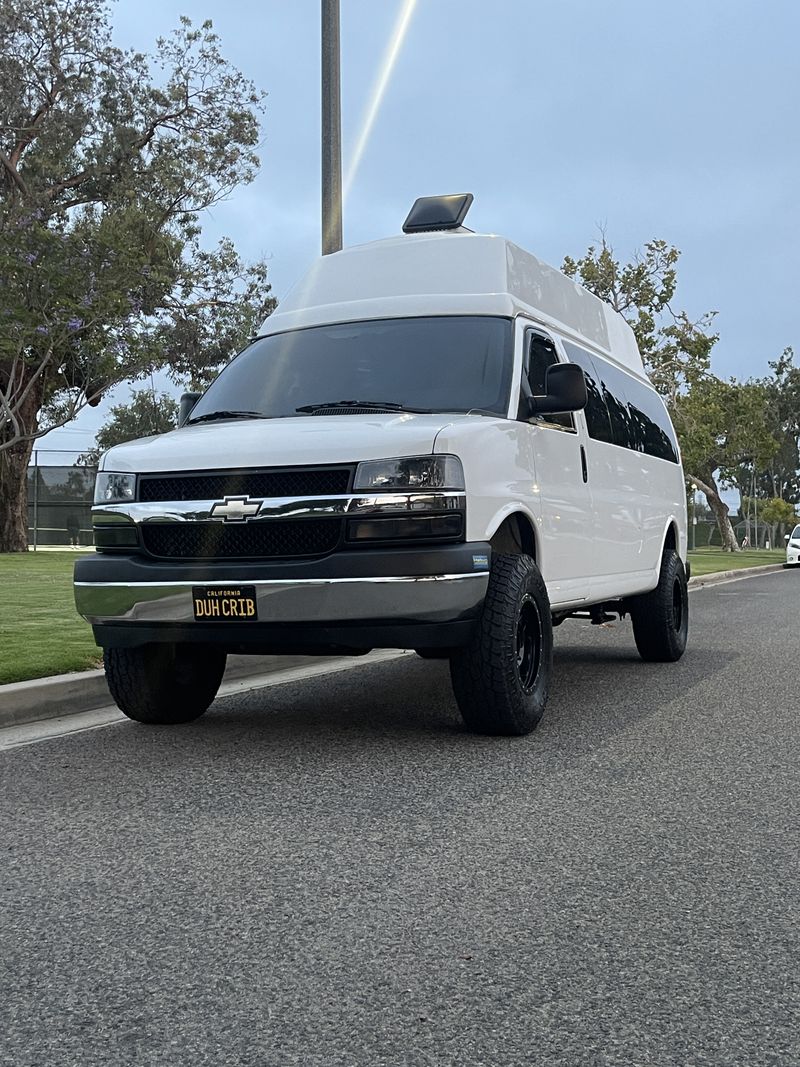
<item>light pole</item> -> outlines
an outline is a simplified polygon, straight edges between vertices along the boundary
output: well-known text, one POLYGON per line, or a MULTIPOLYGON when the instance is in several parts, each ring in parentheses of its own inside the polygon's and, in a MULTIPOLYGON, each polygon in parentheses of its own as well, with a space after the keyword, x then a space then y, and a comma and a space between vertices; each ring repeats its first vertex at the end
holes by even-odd
POLYGON ((340 21, 339 0, 321 0, 321 138, 322 158, 321 191, 322 254, 326 255, 342 249, 342 185, 341 162, 341 99, 340 76, 340 21))
POLYGON ((697 485, 694 483, 691 484, 692 496, 692 515, 691 519, 692 523, 692 551, 694 551, 696 546, 696 513, 695 515, 696 499, 697 485))

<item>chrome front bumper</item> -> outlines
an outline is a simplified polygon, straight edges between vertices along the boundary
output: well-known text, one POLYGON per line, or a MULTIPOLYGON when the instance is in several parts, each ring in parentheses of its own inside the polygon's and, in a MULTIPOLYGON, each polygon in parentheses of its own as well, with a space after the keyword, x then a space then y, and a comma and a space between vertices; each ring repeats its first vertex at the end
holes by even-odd
MULTIPOLYGON (((88 622, 98 625, 110 623, 153 624, 170 623, 191 624, 201 629, 207 623, 194 621, 192 586, 229 588, 233 585, 255 586, 259 623, 274 625, 283 623, 352 622, 362 620, 431 623, 456 621, 474 616, 485 596, 488 582, 488 571, 480 572, 410 576, 316 578, 273 580, 127 582, 75 582, 75 599, 77 610, 88 622)), ((232 625, 251 627, 258 623, 241 623, 232 625)))

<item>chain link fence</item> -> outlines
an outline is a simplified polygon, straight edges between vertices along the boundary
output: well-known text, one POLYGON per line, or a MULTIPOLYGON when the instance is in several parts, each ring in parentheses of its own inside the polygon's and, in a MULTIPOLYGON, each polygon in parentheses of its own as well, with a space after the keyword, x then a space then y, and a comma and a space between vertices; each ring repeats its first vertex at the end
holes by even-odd
MULTIPOLYGON (((749 522, 732 514, 731 522, 737 541, 743 546, 747 537, 747 547, 766 549, 784 548, 784 533, 790 533, 793 527, 782 524, 766 524, 760 521, 756 524, 752 518, 749 522)), ((693 528, 690 519, 689 534, 689 550, 711 547, 721 547, 722 539, 715 520, 698 519, 693 528)))
POLYGON ((28 469, 28 516, 29 546, 34 549, 55 546, 91 547, 93 543, 91 516, 96 468, 66 462, 65 457, 76 453, 51 450, 34 450, 31 464, 28 469))

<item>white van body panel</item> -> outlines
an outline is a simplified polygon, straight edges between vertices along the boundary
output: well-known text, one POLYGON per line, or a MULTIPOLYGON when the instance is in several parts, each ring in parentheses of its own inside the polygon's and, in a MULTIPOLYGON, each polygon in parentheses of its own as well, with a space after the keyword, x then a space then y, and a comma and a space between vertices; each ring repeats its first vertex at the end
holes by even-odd
POLYGON ((666 529, 675 523, 680 554, 685 558, 687 538, 681 466, 589 437, 583 413, 576 413, 574 434, 517 420, 524 331, 533 327, 551 337, 562 361, 567 359, 562 340, 572 340, 641 381, 647 381, 632 331, 623 318, 577 283, 502 237, 460 231, 414 234, 353 247, 319 259, 262 326, 261 337, 327 323, 425 315, 495 315, 516 319, 514 367, 507 420, 478 415, 353 415, 187 426, 171 433, 118 446, 102 457, 102 470, 145 472, 337 463, 439 452, 459 455, 464 466, 468 498, 466 540, 489 540, 505 518, 517 510, 531 519, 536 535, 538 561, 554 606, 592 602, 654 587, 666 529), (585 456, 588 478, 583 482, 581 450, 585 456))
MULTIPOLYGON (((471 541, 482 547, 466 566, 488 568, 487 544, 509 516, 519 513, 533 528, 537 559, 554 611, 566 611, 649 591, 657 585, 663 548, 672 528, 680 557, 686 559, 687 537, 685 490, 682 465, 590 437, 584 412, 574 414, 574 431, 517 419, 526 330, 536 329, 551 338, 560 362, 569 359, 565 341, 580 345, 596 360, 605 360, 651 390, 631 328, 618 313, 572 280, 504 238, 461 231, 413 234, 350 248, 319 259, 260 328, 264 337, 326 324, 432 316, 497 316, 514 321, 514 366, 506 418, 479 414, 343 414, 205 423, 114 447, 101 460, 101 470, 140 474, 315 466, 436 453, 458 455, 465 474, 465 551, 471 541)), ((386 613, 405 619, 419 594, 409 591, 405 602, 395 592, 405 581, 426 583, 425 619, 435 610, 432 581, 455 581, 475 589, 488 580, 488 573, 385 575, 361 574, 354 580, 371 590, 373 583, 387 582, 386 613)), ((472 591, 461 607, 473 609, 480 595, 472 591)), ((181 522, 198 520, 184 509, 181 522)), ((125 504, 116 504, 120 516, 125 518, 125 504)), ((359 559, 369 568, 367 551, 359 559)), ((319 578, 319 582, 352 580, 319 578)))

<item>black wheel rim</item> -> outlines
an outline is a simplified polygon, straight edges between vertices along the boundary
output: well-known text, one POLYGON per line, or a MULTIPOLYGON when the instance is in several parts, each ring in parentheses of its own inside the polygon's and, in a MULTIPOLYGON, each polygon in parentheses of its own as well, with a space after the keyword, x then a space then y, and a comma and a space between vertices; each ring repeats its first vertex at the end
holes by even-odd
POLYGON ((680 579, 676 578, 673 587, 672 607, 673 609, 673 624, 676 632, 680 632, 683 624, 684 613, 683 592, 683 588, 680 579))
POLYGON ((541 621, 537 604, 527 595, 523 600, 518 618, 516 637, 516 657, 518 676, 523 689, 529 691, 534 687, 539 673, 541 658, 542 634, 541 621))

